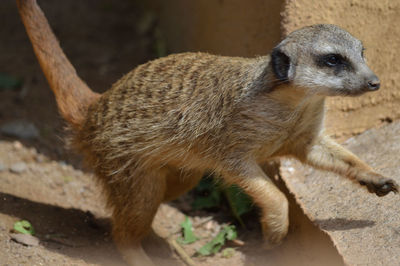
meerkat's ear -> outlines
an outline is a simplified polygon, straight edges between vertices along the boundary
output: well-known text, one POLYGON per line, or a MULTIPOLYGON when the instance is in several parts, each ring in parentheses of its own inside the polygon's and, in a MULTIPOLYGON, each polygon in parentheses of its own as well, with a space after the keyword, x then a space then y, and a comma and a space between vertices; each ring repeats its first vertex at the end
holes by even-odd
POLYGON ((277 78, 281 81, 288 81, 288 76, 291 62, 289 56, 286 55, 282 50, 278 48, 274 48, 271 54, 271 62, 272 68, 277 78))

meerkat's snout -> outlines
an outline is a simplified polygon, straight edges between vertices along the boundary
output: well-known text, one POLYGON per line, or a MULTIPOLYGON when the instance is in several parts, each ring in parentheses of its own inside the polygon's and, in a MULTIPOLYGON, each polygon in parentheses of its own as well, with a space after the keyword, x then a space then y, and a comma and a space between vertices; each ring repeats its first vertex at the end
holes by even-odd
MULTIPOLYGON (((354 86, 358 83, 360 88, 360 94, 362 93, 374 91, 378 90, 380 87, 380 80, 377 76, 368 66, 365 61, 363 55, 362 58, 364 60, 358 61, 354 60, 355 62, 353 63, 354 67, 354 73, 349 72, 349 76, 353 81, 354 86)), ((357 87, 356 85, 353 89, 354 91, 358 91, 357 87)), ((348 84, 352 84, 353 83, 348 83, 348 84)))
POLYGON ((380 87, 380 82, 379 78, 375 75, 368 81, 367 82, 367 87, 369 91, 375 91, 379 89, 380 87))
MULTIPOLYGON (((377 91, 380 87, 380 80, 374 72, 364 63, 365 64, 361 64, 360 71, 355 71, 355 72, 353 76, 353 84, 357 84, 356 80, 358 79, 359 81, 359 85, 360 89, 357 89, 357 85, 356 87, 352 89, 355 95, 364 93, 368 92, 377 91)), ((347 83, 350 84, 352 83, 347 83)))

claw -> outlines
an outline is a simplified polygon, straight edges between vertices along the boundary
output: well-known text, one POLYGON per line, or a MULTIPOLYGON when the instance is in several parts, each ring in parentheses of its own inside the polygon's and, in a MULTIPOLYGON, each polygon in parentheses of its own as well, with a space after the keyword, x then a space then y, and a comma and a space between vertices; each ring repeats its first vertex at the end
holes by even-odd
POLYGON ((393 192, 396 194, 398 193, 399 189, 399 188, 395 181, 391 180, 388 180, 381 183, 375 183, 371 182, 359 181, 360 185, 365 186, 367 186, 366 187, 370 193, 374 193, 378 196, 381 197, 386 195, 391 192, 393 192))

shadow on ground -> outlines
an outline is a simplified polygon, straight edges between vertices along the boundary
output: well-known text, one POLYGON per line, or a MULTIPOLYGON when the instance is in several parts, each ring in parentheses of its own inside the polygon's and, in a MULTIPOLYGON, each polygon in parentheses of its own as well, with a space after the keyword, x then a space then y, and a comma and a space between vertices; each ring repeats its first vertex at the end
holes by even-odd
MULTIPOLYGON (((126 265, 123 261, 112 241, 110 234, 110 220, 105 218, 97 219, 89 212, 71 208, 69 209, 47 204, 36 202, 0 192, 0 213, 30 221, 34 226, 35 232, 35 236, 39 238, 40 244, 47 249, 71 257, 79 259, 91 264, 106 265, 126 265)), ((173 259, 172 254, 165 240, 152 233, 144 242, 145 249, 158 265, 176 265, 180 263, 173 259)))

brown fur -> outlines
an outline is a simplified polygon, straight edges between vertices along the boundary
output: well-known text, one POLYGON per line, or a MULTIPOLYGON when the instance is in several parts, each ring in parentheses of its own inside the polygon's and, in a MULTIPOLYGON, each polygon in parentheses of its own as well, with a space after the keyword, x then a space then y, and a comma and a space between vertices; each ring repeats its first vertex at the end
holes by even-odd
MULTIPOLYGON (((216 56, 202 53, 176 54, 140 65, 114 84, 111 89, 100 96, 89 89, 79 78, 61 50, 44 17, 34 0, 18 0, 18 4, 21 15, 42 67, 55 94, 62 115, 73 127, 72 145, 84 154, 104 187, 109 205, 113 211, 113 235, 125 258, 133 265, 147 265, 151 263, 141 248, 140 241, 149 232, 151 223, 160 203, 173 199, 195 186, 205 171, 213 171, 222 176, 226 183, 240 185, 261 209, 261 225, 268 245, 274 245, 282 241, 288 230, 288 201, 265 174, 260 165, 273 157, 292 156, 317 168, 333 171, 366 185, 371 192, 381 195, 397 190, 397 186, 392 180, 384 178, 323 134, 324 96, 296 85, 301 77, 297 77, 295 84, 277 79, 269 55, 252 59, 216 56)), ((295 42, 292 37, 290 45, 295 42)))

